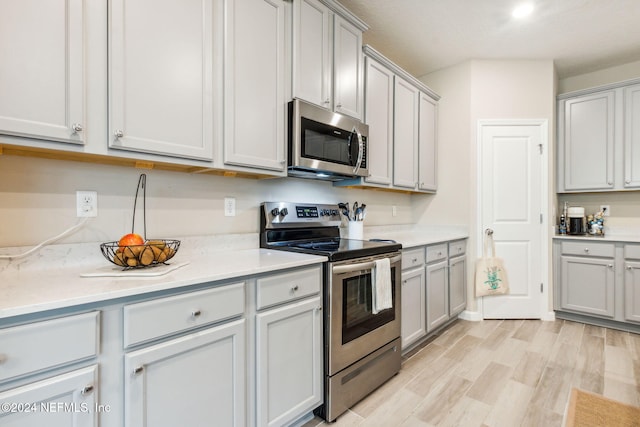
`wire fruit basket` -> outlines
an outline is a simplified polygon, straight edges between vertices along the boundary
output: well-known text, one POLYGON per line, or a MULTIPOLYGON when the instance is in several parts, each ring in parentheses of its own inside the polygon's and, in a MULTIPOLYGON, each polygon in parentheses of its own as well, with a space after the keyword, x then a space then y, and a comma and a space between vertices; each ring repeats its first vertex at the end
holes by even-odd
POLYGON ((131 234, 134 235, 136 208, 139 190, 143 188, 143 218, 144 238, 136 235, 137 238, 142 241, 141 244, 122 244, 118 241, 102 243, 100 247, 102 253, 106 259, 125 270, 137 268, 143 268, 165 264, 175 255, 180 246, 180 240, 164 239, 157 239, 147 240, 146 235, 146 174, 141 174, 139 179, 134 201, 133 213, 132 230, 131 234))
POLYGON ((121 246, 118 241, 103 243, 100 246, 102 253, 106 258, 114 264, 126 269, 147 267, 159 264, 164 264, 174 256, 180 245, 180 240, 174 240, 158 239, 156 240, 150 240, 141 245, 129 245, 121 246))

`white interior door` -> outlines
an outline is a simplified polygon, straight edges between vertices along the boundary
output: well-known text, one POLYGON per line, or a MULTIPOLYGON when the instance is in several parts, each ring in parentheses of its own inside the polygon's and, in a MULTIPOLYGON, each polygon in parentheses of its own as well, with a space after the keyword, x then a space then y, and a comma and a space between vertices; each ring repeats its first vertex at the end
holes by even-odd
POLYGON ((481 145, 480 186, 480 234, 492 228, 497 256, 503 258, 510 287, 509 295, 482 297, 483 318, 541 318, 543 314, 543 282, 547 247, 543 211, 548 179, 545 163, 547 130, 546 121, 533 122, 529 121, 512 122, 480 122, 479 135, 481 145))

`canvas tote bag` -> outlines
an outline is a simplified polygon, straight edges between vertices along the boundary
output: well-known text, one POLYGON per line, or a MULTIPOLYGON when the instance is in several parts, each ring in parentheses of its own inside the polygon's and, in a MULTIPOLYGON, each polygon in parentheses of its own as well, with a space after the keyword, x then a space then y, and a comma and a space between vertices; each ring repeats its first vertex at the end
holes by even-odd
POLYGON ((482 257, 477 260, 476 267, 475 288, 477 297, 491 295, 497 295, 509 293, 509 285, 503 260, 496 256, 495 244, 493 238, 493 232, 489 230, 485 233, 484 240, 484 244, 482 257))

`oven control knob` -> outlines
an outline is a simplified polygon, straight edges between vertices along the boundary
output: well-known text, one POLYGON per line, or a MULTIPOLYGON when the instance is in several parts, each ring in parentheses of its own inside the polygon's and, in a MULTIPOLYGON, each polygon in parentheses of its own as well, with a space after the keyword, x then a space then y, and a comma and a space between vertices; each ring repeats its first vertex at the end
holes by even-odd
POLYGON ((280 210, 277 208, 275 208, 271 210, 271 212, 272 216, 276 217, 276 216, 280 215, 280 210))
POLYGON ((331 211, 331 215, 334 216, 338 215, 338 213, 339 213, 337 209, 332 209, 331 211))
POLYGON ((280 215, 283 217, 287 215, 288 213, 288 209, 286 208, 282 208, 280 211, 280 215))

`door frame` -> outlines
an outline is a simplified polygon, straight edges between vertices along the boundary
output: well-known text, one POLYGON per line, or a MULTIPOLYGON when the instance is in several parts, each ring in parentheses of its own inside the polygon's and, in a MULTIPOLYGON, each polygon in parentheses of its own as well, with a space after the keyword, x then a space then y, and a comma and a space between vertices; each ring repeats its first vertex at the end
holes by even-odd
MULTIPOLYGON (((483 155, 482 136, 483 128, 487 126, 539 126, 543 153, 541 161, 540 181, 541 185, 541 210, 542 216, 541 251, 541 275, 543 282, 543 288, 539 310, 540 320, 555 320, 555 314, 553 310, 553 301, 550 300, 552 281, 549 270, 551 243, 549 239, 549 227, 552 223, 549 220, 551 216, 549 206, 550 182, 549 167, 551 152, 549 141, 549 119, 479 119, 477 123, 476 143, 477 149, 477 172, 476 201, 477 205, 476 216, 476 247, 478 258, 482 255, 484 231, 482 227, 483 198, 482 193, 483 182, 482 177, 484 172, 482 162, 483 155)), ((479 318, 484 320, 484 309, 482 297, 476 299, 479 318)), ((473 279, 474 291, 473 295, 475 296, 475 283, 473 279)))

